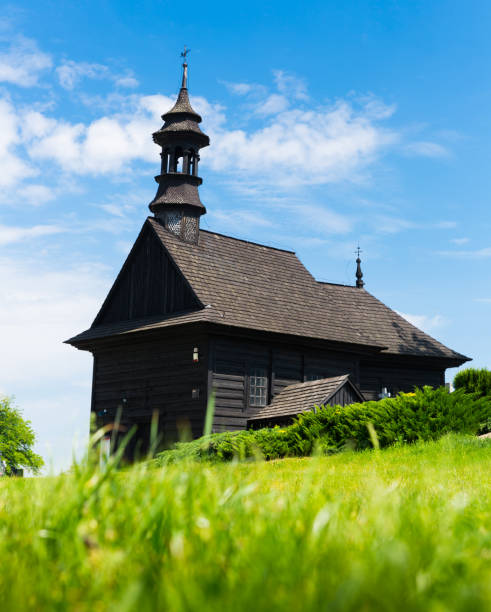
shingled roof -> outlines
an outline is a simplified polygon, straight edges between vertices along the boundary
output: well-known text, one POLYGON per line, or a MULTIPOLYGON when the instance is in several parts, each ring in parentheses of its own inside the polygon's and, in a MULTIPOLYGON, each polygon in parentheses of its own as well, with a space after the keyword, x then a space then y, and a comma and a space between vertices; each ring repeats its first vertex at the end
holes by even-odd
POLYGON ((275 419, 293 416, 312 409, 315 406, 327 405, 333 396, 346 384, 350 385, 353 395, 357 397, 360 402, 366 401, 364 397, 354 384, 350 380, 348 374, 344 375, 289 385, 273 398, 270 404, 261 409, 257 414, 247 420, 251 422, 267 420, 275 421, 275 419))
POLYGON ((446 356, 453 358, 468 360, 468 358, 450 349, 413 325, 395 311, 391 309, 364 289, 359 289, 355 287, 328 283, 317 283, 324 298, 346 323, 362 329, 369 339, 384 345, 384 353, 403 355, 446 356))
POLYGON ((431 356, 463 361, 467 358, 451 350, 412 325, 363 289, 317 282, 300 261, 294 252, 270 247, 207 231, 200 230, 199 245, 184 242, 163 227, 156 219, 149 217, 146 221, 187 280, 202 305, 202 309, 192 313, 178 313, 158 319, 122 322, 116 325, 96 326, 69 340, 74 343, 95 338, 201 321, 211 322, 223 325, 365 346, 392 354, 431 356))

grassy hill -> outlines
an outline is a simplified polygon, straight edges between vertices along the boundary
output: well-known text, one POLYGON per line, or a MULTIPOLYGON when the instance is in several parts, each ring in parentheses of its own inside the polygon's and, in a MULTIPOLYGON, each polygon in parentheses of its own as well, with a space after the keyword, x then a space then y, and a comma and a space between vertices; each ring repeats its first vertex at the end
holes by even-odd
POLYGON ((452 434, 439 440, 377 451, 347 452, 327 457, 297 458, 255 463, 202 464, 186 462, 156 470, 141 465, 122 472, 110 467, 101 473, 86 463, 67 476, 33 479, 1 479, 0 486, 0 607, 1 611, 37 610, 118 610, 226 611, 395 610, 491 610, 491 442, 452 434))

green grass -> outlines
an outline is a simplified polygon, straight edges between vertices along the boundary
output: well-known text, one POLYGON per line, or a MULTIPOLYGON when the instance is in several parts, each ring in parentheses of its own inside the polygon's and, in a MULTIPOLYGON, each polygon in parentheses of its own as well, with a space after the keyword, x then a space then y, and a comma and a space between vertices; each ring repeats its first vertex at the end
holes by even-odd
POLYGON ((200 464, 189 462, 154 470, 141 465, 125 471, 96 472, 89 465, 80 467, 75 474, 39 479, 3 479, 0 483, 0 607, 1 611, 47 610, 214 611, 425 610, 491 610, 491 442, 453 434, 434 442, 395 447, 380 451, 346 452, 331 456, 252 463, 200 464))

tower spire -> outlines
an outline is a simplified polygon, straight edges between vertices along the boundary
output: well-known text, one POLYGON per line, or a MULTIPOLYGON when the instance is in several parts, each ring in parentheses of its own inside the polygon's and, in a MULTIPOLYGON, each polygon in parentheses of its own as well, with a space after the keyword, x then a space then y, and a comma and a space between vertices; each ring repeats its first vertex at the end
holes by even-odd
POLYGON ((355 254, 357 255, 356 264, 357 264, 356 275, 356 287, 360 289, 364 287, 363 274, 361 268, 361 264, 360 253, 362 252, 359 246, 358 246, 355 254))
POLYGON ((162 148, 161 157, 161 174, 154 178, 159 186, 155 197, 148 207, 165 227, 185 241, 197 243, 199 236, 199 217, 207 212, 199 197, 198 188, 202 181, 198 174, 199 150, 209 145, 209 137, 200 130, 201 116, 193 110, 189 100, 187 85, 188 76, 187 67, 187 55, 190 50, 185 47, 180 57, 184 57, 182 83, 176 102, 170 111, 161 116, 165 123, 153 136, 153 141, 162 148))
POLYGON ((181 89, 187 89, 187 71, 188 67, 187 60, 187 56, 191 50, 184 46, 184 51, 180 54, 183 59, 183 73, 182 80, 181 89))

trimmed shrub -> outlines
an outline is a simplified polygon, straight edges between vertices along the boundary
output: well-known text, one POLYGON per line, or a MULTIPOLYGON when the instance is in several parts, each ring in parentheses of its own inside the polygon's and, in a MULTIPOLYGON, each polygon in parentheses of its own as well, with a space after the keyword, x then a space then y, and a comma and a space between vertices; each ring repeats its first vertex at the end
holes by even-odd
MULTIPOLYGON (((474 394, 475 397, 491 397, 491 371, 484 368, 482 369, 469 368, 458 372, 454 379, 454 388, 460 390, 468 394, 474 394)), ((486 433, 491 431, 491 417, 488 416, 487 419, 482 420, 479 433, 486 433)))
POLYGON ((218 461, 229 461, 235 458, 244 459, 260 456, 268 460, 291 456, 308 456, 317 451, 323 453, 336 452, 344 448, 365 449, 372 445, 368 424, 373 426, 379 447, 384 447, 397 443, 409 443, 421 440, 434 440, 450 432, 477 434, 482 423, 491 418, 491 397, 478 397, 465 393, 461 390, 450 393, 443 387, 436 389, 426 387, 407 394, 400 394, 396 397, 345 406, 324 406, 315 412, 300 414, 290 426, 214 434, 186 443, 179 443, 172 449, 161 453, 156 460, 158 465, 176 462, 184 459, 218 461))
POLYGON ((491 371, 484 369, 468 368, 457 373, 454 379, 454 385, 455 389, 461 389, 466 393, 476 393, 481 397, 486 395, 491 396, 491 371))

